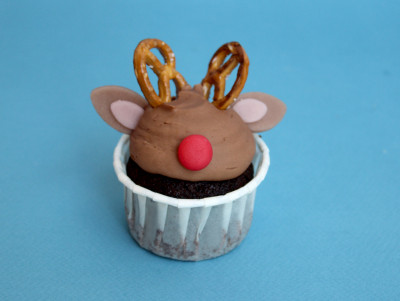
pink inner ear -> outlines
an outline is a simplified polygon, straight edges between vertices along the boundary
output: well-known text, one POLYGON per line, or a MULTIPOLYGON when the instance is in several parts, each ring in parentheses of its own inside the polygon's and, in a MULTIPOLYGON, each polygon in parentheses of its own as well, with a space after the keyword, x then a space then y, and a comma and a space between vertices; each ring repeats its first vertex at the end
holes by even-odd
POLYGON ((244 98, 246 99, 242 99, 236 103, 233 107, 233 108, 237 114, 238 113, 245 123, 250 123, 258 121, 262 119, 266 114, 268 110, 267 105, 262 102, 256 99, 252 98, 244 98))
POLYGON ((111 109, 112 113, 119 123, 120 123, 127 128, 131 129, 135 128, 141 117, 144 112, 144 109, 135 103, 124 100, 118 100, 111 103, 111 109))

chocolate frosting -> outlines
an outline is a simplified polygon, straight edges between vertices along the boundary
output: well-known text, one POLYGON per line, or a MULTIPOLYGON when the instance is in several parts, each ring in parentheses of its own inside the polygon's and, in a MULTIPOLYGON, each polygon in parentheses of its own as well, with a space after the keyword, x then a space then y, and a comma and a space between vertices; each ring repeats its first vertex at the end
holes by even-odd
POLYGON ((235 178, 244 172, 251 162, 255 152, 255 142, 251 131, 234 110, 219 110, 203 97, 201 87, 197 86, 193 90, 189 87, 179 92, 178 99, 169 103, 165 103, 155 108, 147 107, 137 126, 132 132, 130 140, 130 154, 132 159, 143 169, 150 173, 159 174, 173 178, 191 181, 220 181, 235 178), (195 134, 205 136, 211 143, 213 151, 213 156, 209 165, 200 171, 192 171, 185 168, 179 163, 177 152, 180 143, 185 137, 195 134))

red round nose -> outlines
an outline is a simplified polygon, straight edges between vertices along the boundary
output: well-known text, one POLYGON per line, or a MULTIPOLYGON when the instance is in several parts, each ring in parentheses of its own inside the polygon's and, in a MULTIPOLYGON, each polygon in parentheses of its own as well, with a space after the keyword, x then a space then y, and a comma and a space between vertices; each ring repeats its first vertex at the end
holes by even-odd
POLYGON ((207 138, 201 135, 190 135, 183 139, 180 144, 178 148, 178 158, 182 166, 189 170, 196 171, 200 170, 206 167, 210 162, 213 156, 213 152, 211 144, 207 138))

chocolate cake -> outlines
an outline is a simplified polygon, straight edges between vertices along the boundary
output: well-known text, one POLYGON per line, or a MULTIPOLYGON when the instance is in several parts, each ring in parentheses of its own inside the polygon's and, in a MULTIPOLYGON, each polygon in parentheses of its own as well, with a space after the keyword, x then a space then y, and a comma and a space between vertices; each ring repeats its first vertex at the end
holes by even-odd
POLYGON ((222 195, 240 188, 248 183, 253 177, 253 167, 252 163, 240 176, 232 179, 221 181, 199 181, 195 182, 176 179, 157 174, 152 174, 147 172, 141 168, 130 157, 127 166, 127 174, 134 183, 141 186, 158 193, 176 198, 193 199, 197 199, 215 196, 222 195))

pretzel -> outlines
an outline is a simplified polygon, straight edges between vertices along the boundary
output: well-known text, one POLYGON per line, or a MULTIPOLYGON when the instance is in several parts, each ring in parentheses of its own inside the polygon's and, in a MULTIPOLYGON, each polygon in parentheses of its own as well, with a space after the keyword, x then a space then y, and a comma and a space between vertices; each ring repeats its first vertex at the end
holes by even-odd
POLYGON ((133 63, 134 65, 134 70, 140 87, 146 99, 153 108, 167 102, 171 102, 170 80, 173 80, 178 91, 188 84, 181 74, 175 70, 175 55, 169 46, 163 41, 156 39, 146 39, 141 41, 135 50, 133 63), (146 65, 150 67, 158 77, 158 82, 159 96, 155 91, 150 81, 147 70, 146 65), (154 48, 158 49, 165 60, 164 66, 150 50, 154 48))
POLYGON ((221 46, 215 53, 210 62, 206 76, 201 83, 203 87, 204 95, 208 100, 212 84, 215 86, 213 100, 213 104, 219 109, 223 110, 229 107, 239 95, 245 84, 248 73, 249 60, 246 53, 241 45, 237 42, 231 42, 221 46), (235 68, 239 64, 240 64, 235 82, 232 88, 226 96, 224 96, 225 90, 226 78, 235 68), (224 63, 225 58, 232 53, 230 58, 224 63))

